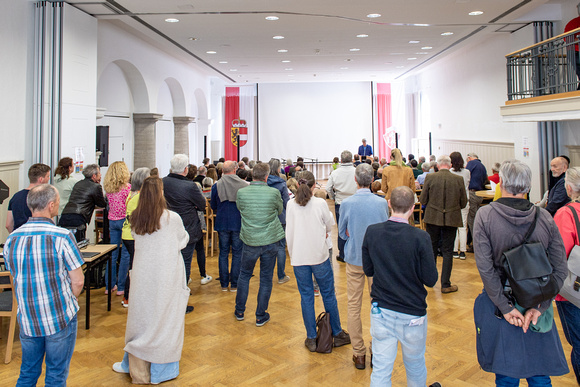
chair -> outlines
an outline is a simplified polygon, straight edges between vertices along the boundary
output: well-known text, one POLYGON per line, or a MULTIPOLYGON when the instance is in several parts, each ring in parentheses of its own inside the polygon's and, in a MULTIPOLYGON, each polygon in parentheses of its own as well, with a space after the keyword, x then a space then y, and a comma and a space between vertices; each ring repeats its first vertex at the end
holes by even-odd
POLYGON ((4 290, 0 294, 0 335, 2 330, 2 317, 10 317, 5 360, 6 365, 11 361, 12 351, 15 333, 17 313, 17 306, 12 277, 8 271, 0 272, 0 289, 4 290))
POLYGON ((425 230, 425 228, 423 220, 423 215, 422 206, 420 202, 416 202, 414 207, 413 214, 413 219, 415 213, 418 213, 419 217, 419 223, 415 223, 414 226, 419 228, 423 230, 425 230))

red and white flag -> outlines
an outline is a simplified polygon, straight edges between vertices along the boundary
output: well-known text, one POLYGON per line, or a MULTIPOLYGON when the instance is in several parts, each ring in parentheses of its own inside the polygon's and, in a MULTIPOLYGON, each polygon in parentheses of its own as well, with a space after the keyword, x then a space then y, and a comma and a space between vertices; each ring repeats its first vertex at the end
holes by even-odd
POLYGON ((256 134, 256 114, 255 109, 256 89, 255 84, 251 86, 231 87, 226 87, 224 125, 224 157, 228 160, 238 160, 237 147, 238 134, 240 143, 240 152, 239 159, 246 156, 250 159, 254 159, 254 146, 256 134))

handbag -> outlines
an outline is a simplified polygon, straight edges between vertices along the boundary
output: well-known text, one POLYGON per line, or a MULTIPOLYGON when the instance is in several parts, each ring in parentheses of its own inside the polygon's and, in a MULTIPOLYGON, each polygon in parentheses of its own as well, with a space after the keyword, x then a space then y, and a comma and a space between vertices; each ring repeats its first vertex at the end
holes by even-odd
POLYGON ((321 312, 317 318, 316 323, 317 329, 316 348, 316 352, 321 353, 331 353, 334 345, 333 340, 332 331, 330 321, 330 315, 326 312, 321 312))
POLYGON ((503 252, 502 259, 504 272, 507 278, 506 289, 515 299, 517 303, 526 309, 537 306, 539 304, 556 296, 560 290, 556 280, 552 273, 553 269, 550 263, 545 249, 541 242, 530 242, 529 240, 534 231, 540 212, 540 208, 536 207, 536 211, 534 219, 528 231, 525 236, 522 244, 513 248, 503 252))
MULTIPOLYGON (((564 281, 564 282, 559 294, 567 300, 575 305, 575 306, 580 307, 580 245, 575 245, 570 252, 568 256, 567 267, 568 265, 568 274, 564 281)), ((570 209, 574 217, 577 232, 577 236, 580 237, 580 222, 576 210, 570 205, 566 206, 570 209)))

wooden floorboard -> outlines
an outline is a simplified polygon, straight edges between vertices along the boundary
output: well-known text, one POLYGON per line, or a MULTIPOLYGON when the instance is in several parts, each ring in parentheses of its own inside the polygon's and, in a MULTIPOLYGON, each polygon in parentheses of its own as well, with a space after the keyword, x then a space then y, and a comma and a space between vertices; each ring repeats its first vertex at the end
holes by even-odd
MULTIPOLYGON (((369 384, 371 371, 369 366, 363 371, 355 369, 351 360, 352 350, 350 345, 335 349, 331 354, 310 353, 304 346, 305 330, 302 321, 299 296, 289 258, 286 265, 291 281, 281 285, 274 281, 269 310, 271 321, 262 327, 256 327, 254 316, 259 279, 257 274, 251 281, 245 321, 239 322, 234 317, 235 293, 222 292, 218 279, 217 256, 207 258, 207 271, 215 280, 202 287, 194 259, 191 302, 195 307, 194 312, 186 316, 184 348, 180 365, 181 373, 177 379, 163 384, 169 386, 226 386, 243 385, 300 386, 363 386, 369 384)), ((444 386, 460 387, 493 385, 494 376, 481 370, 477 362, 472 308, 475 297, 480 293, 482 286, 472 254, 467 254, 467 260, 454 260, 452 282, 459 286, 459 292, 442 295, 438 284, 428 292, 428 332, 426 356, 429 383, 438 381, 444 386)), ((120 297, 113 297, 112 312, 106 312, 106 297, 100 289, 91 294, 91 330, 84 330, 84 294, 80 298, 81 309, 78 318, 78 337, 68 380, 68 386, 121 386, 130 384, 130 377, 111 371, 112 363, 122 360, 127 310, 120 305, 120 297)), ((347 306, 345 265, 334 261, 337 295, 342 324, 346 330, 347 306)), ((12 362, 8 365, 0 364, 0 386, 15 385, 21 361, 21 347, 16 338, 12 362)), ((393 371, 393 385, 402 386, 406 384, 404 368, 400 352, 393 371)), ((366 340, 370 340, 370 300, 367 293, 362 312, 366 340)), ((577 386, 573 374, 553 378, 553 386, 577 386)), ((557 312, 556 321, 568 362, 571 348, 564 338, 557 312)), ((4 318, 0 351, 1 356, 5 351, 8 320, 4 318)), ((322 300, 316 296, 316 313, 323 311, 322 300)), ((334 203, 329 201, 329 208, 334 210, 334 203)), ((336 227, 333 233, 336 247, 336 227)), ((39 385, 44 385, 42 375, 39 385)))

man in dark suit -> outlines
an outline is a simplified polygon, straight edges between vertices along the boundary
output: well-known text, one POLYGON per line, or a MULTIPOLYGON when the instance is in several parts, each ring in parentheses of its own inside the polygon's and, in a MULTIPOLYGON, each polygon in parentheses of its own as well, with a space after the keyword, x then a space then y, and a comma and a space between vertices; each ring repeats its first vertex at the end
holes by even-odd
POLYGON ((458 289, 457 285, 452 285, 450 281, 453 260, 452 255, 457 228, 463 226, 461 211, 467 204, 467 198, 463 178, 453 174, 449 170, 451 166, 451 160, 449 156, 443 155, 437 161, 439 171, 426 176, 419 202, 426 206, 424 220, 426 224, 426 231, 430 234, 435 259, 437 259, 437 251, 441 241, 441 251, 443 258, 443 264, 441 274, 441 293, 447 293, 456 292, 458 289))

